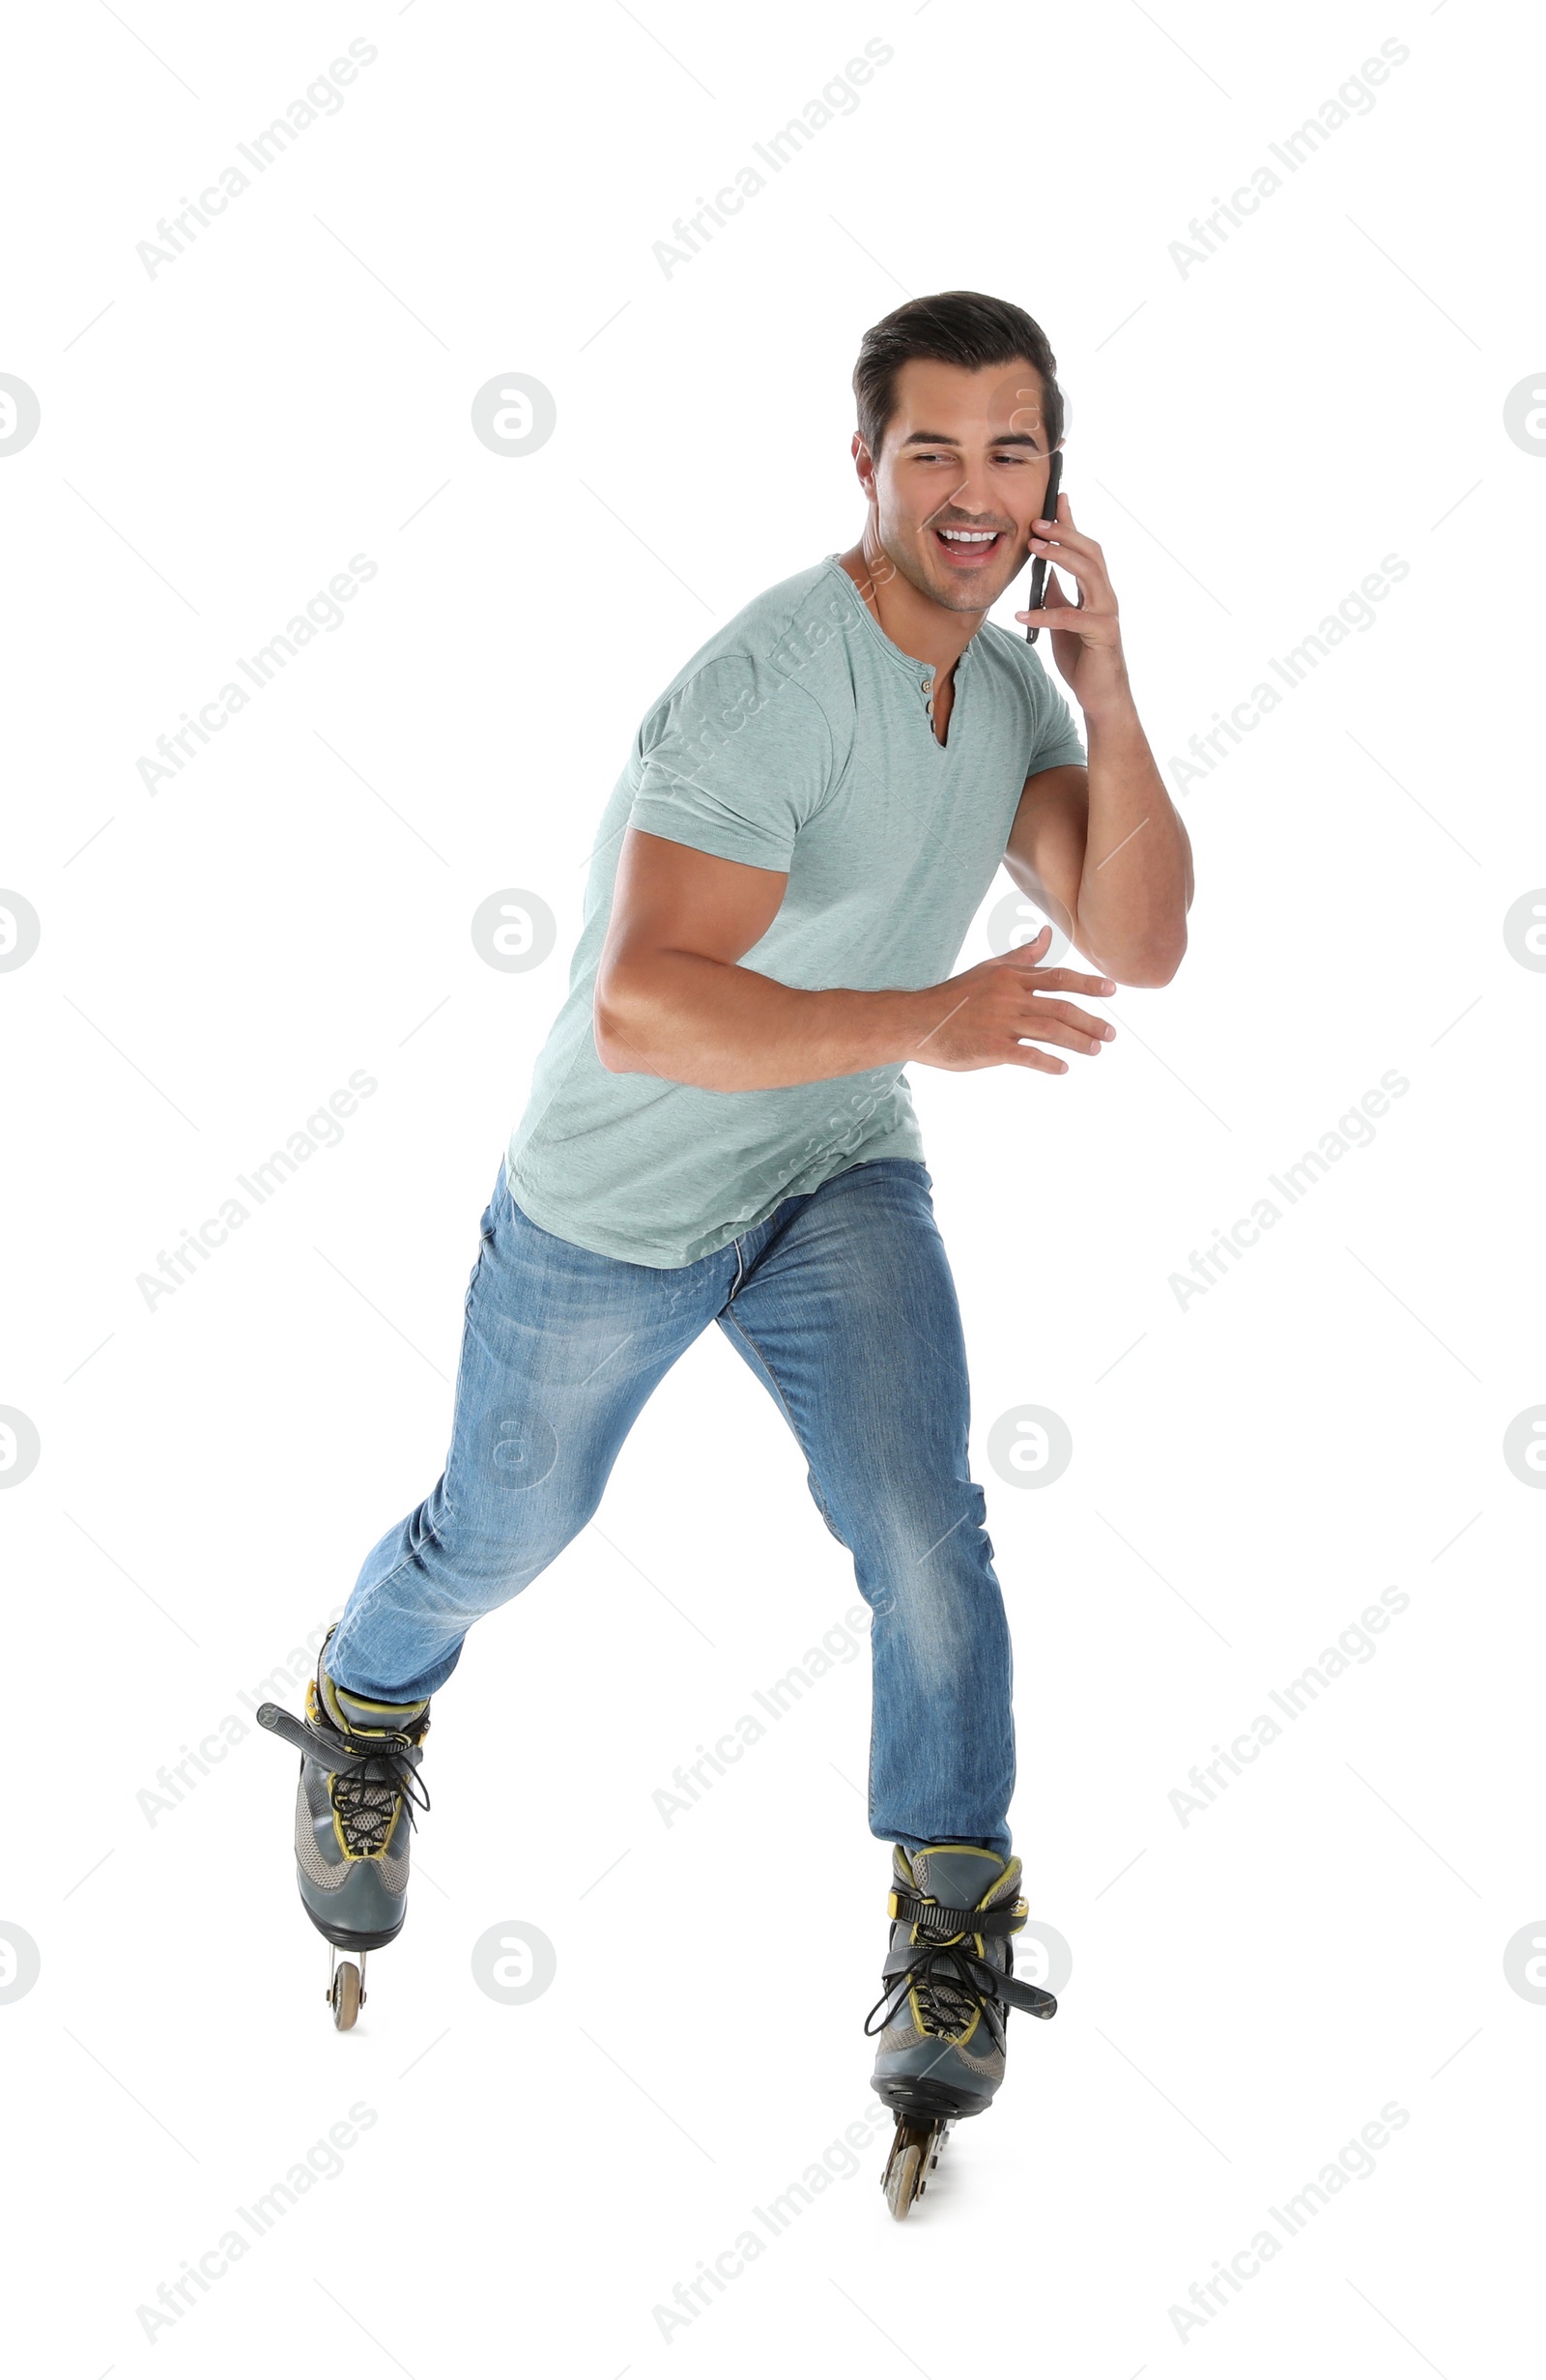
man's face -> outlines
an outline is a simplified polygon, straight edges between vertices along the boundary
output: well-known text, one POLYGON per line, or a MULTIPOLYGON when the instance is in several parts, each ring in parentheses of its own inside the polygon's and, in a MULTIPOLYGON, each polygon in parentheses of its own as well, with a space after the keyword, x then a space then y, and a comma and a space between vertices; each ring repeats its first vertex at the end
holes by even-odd
POLYGON ((877 464, 856 436, 854 449, 861 480, 876 513, 871 536, 898 572, 922 593, 950 611, 986 612, 1027 560, 1030 522, 1041 515, 1048 480, 1049 457, 1041 375, 1029 362, 973 370, 936 360, 913 358, 897 374, 895 410, 884 431, 877 464))

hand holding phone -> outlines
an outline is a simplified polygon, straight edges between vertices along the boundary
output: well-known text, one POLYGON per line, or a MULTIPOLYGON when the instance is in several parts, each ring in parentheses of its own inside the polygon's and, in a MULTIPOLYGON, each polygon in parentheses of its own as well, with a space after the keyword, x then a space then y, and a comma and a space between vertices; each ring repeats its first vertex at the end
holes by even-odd
MULTIPOLYGON (((1055 523, 1061 477, 1062 450, 1060 446, 1051 456, 1048 480, 1042 516, 1055 523)), ((1048 560, 1044 555, 1034 559, 1030 580, 1027 610, 1043 609, 1048 560)), ((1038 625, 1027 625, 1026 640, 1034 645, 1040 632, 1038 625)))

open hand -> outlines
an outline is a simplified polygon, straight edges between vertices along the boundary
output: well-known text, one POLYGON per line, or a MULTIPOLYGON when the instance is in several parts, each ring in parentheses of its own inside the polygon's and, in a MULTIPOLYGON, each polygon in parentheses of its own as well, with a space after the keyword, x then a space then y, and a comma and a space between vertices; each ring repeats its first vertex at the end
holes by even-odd
POLYGON ((927 1020, 906 1058, 951 1071, 967 1071, 1010 1063, 1060 1075, 1069 1071, 1066 1062, 1026 1046, 1027 1038, 1093 1055, 1115 1034, 1113 1026, 1054 994, 1072 990, 1103 997, 1117 989, 1110 978, 1040 965, 1051 929, 1046 924, 1030 942, 981 963, 940 986, 911 995, 927 1020))

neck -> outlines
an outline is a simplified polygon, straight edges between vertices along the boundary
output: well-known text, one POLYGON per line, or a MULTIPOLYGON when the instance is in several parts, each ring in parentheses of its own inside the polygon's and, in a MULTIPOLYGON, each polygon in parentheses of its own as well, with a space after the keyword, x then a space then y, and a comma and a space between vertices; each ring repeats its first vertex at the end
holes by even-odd
POLYGON ((892 563, 868 530, 859 543, 839 557, 841 564, 854 582, 881 629, 901 650, 934 669, 939 681, 948 677, 959 656, 987 617, 986 611, 958 611, 940 604, 912 585, 892 563))

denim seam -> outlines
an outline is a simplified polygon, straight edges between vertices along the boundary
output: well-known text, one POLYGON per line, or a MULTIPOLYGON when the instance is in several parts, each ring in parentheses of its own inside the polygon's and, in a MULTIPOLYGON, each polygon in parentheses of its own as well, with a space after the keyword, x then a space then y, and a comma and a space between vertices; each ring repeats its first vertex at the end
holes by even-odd
POLYGON ((721 1318, 727 1328, 734 1331, 756 1356, 765 1374, 797 1445, 804 1450, 794 1419, 776 1376, 765 1355, 751 1334, 730 1311, 728 1306, 721 1318))
MULTIPOLYGON (((805 1449, 781 1387, 765 1355, 748 1331, 728 1310, 722 1318, 727 1328, 731 1329, 753 1352, 763 1370, 802 1453, 805 1449)), ((875 1773, 876 1752, 874 1715, 872 1707, 869 1752, 867 1766, 867 1809, 872 1814, 875 1806, 875 1773)), ((834 1535, 838 1534, 816 1481, 815 1468, 807 1457, 809 1475, 816 1487, 816 1500, 834 1535)))
POLYGON ((768 1359, 748 1331, 728 1310, 722 1319, 752 1349, 764 1372, 797 1446, 805 1459, 815 1500, 826 1525, 840 1545, 852 1554, 837 1526, 824 1498, 815 1467, 805 1448, 792 1415, 768 1359))

